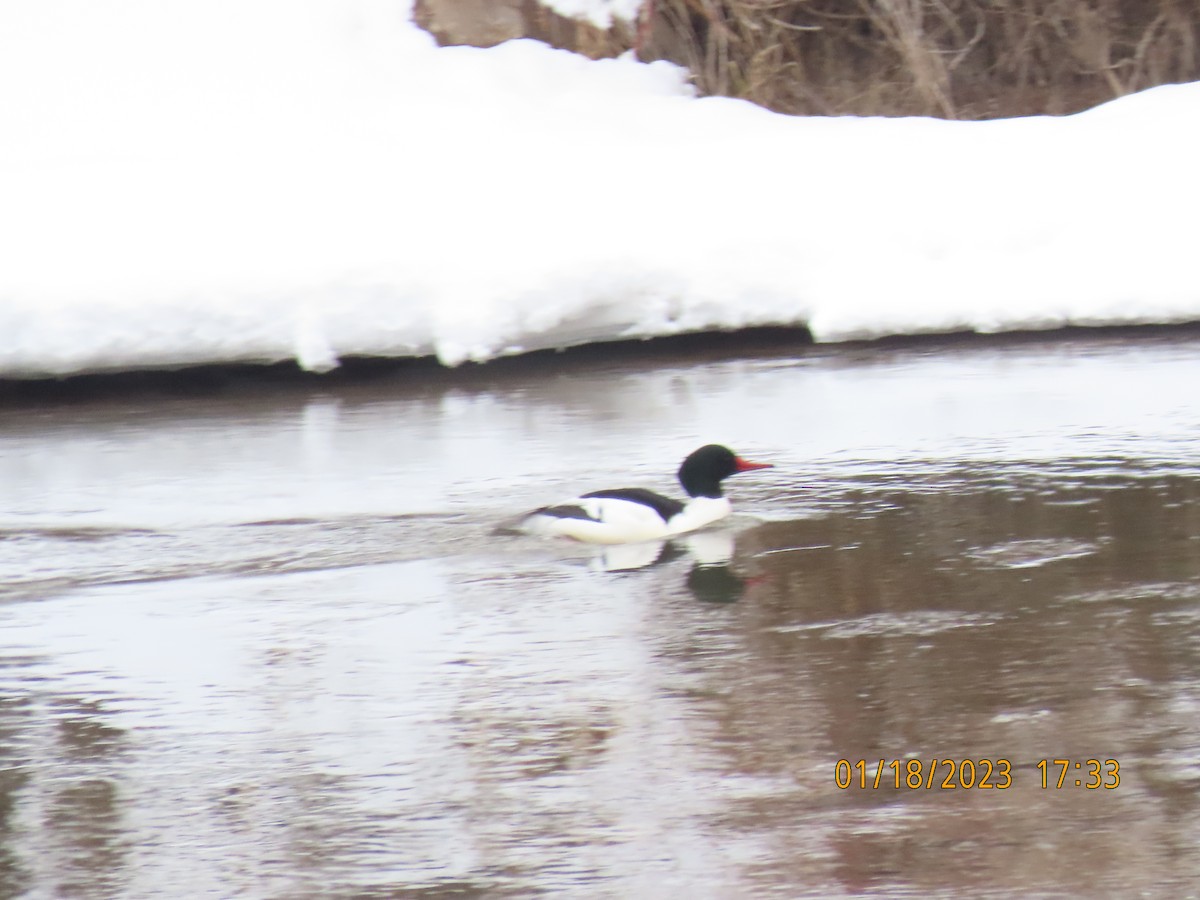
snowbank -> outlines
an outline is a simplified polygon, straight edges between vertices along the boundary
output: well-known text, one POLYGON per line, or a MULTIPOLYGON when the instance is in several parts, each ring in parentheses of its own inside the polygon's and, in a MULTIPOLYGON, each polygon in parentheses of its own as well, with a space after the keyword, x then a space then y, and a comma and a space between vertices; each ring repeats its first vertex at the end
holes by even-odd
POLYGON ((1192 212, 1200 203, 1194 148, 1200 144, 1200 84, 1158 88, 1073 117, 963 123, 921 119, 789 118, 738 101, 694 98, 681 69, 623 59, 595 62, 524 40, 491 49, 438 48, 391 3, 372 0, 43 0, 0 6, 0 375, 26 377, 127 368, 291 359, 319 371, 347 355, 435 355, 448 364, 583 342, 761 325, 807 324, 818 340, 955 329, 995 330, 1200 319, 1200 281, 1194 276, 1192 212))

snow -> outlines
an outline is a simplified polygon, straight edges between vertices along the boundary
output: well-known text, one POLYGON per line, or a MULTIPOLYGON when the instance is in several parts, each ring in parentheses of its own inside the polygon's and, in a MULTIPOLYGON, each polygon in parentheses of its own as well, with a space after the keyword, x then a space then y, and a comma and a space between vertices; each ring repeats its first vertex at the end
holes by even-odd
MULTIPOLYGON (((1193 210, 1200 204, 1200 84, 1159 87, 1075 116, 967 123, 920 119, 806 118, 780 116, 736 100, 695 97, 679 67, 628 59, 593 61, 526 40, 491 48, 439 48, 411 23, 405 5, 381 0, 42 0, 0 3, 0 376, 29 377, 186 364, 288 360, 321 372, 348 355, 436 355, 448 365, 548 347, 758 325, 807 325, 818 340, 966 329, 982 331, 1200 319, 1200 279, 1195 278, 1193 210)), ((624 15, 620 4, 579 4, 580 15, 624 15)))

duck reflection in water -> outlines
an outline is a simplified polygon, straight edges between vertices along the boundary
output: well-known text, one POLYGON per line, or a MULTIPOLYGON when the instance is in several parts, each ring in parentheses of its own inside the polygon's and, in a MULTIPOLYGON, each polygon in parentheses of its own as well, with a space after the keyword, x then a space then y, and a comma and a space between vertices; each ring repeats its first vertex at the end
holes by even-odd
POLYGON ((696 532, 673 540, 608 546, 592 558, 588 567, 598 572, 625 572, 662 565, 683 557, 691 557, 692 565, 685 580, 686 589, 699 601, 713 603, 731 603, 741 598, 748 581, 737 573, 731 565, 735 548, 735 537, 732 531, 723 529, 696 532))

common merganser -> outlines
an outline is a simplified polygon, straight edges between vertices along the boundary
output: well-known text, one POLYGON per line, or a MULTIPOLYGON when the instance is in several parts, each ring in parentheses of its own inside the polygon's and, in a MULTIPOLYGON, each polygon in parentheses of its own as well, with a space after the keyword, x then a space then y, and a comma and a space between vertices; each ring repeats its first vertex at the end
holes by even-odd
POLYGON ((595 491, 565 502, 536 510, 522 520, 522 529, 535 534, 567 536, 584 542, 609 544, 632 543, 665 538, 697 530, 731 514, 731 502, 722 494, 721 481, 738 472, 774 467, 770 464, 746 461, 725 446, 707 445, 691 453, 683 462, 678 472, 679 480, 690 499, 686 504, 643 488, 624 488, 595 491))

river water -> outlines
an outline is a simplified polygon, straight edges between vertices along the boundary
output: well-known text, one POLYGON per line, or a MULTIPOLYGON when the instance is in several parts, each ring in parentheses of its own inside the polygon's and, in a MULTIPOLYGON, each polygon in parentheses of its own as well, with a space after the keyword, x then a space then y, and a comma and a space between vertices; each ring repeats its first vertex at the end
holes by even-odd
POLYGON ((445 373, 415 368, 359 381, 152 394, 142 391, 4 407, 0 427, 0 897, 487 897, 1114 896, 1181 897, 1200 884, 1200 722, 1200 338, 1186 333, 693 354, 567 357, 445 373), (737 514, 726 526, 677 544, 605 551, 506 533, 511 516, 585 489, 639 484, 677 493, 672 474, 687 451, 713 440, 778 466, 726 482, 737 514))

